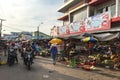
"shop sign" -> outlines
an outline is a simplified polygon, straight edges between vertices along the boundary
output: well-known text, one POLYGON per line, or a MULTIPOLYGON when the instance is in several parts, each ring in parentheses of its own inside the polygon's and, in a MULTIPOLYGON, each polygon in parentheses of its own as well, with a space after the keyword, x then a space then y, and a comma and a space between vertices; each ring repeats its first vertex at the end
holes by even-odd
POLYGON ((86 32, 90 32, 94 31, 103 30, 110 29, 110 25, 111 27, 110 23, 110 19, 109 12, 107 12, 105 13, 99 14, 88 18, 85 20, 77 21, 72 23, 68 25, 60 26, 54 29, 55 33, 54 31, 54 35, 67 35, 74 34, 78 34, 86 32))
POLYGON ((108 12, 100 14, 99 14, 95 16, 91 17, 89 17, 89 18, 85 20, 85 32, 94 31, 99 30, 103 30, 110 29, 110 17, 108 12))
POLYGON ((59 26, 59 31, 60 35, 66 35, 67 34, 66 30, 67 32, 67 27, 65 26, 61 26, 60 28, 59 26))
POLYGON ((69 25, 70 33, 70 34, 74 34, 81 33, 85 31, 85 28, 84 21, 80 20, 82 21, 77 21, 72 23, 69 25))
POLYGON ((55 25, 51 30, 51 36, 57 36, 58 34, 57 27, 55 25))
POLYGON ((74 22, 69 25, 67 25, 59 27, 59 33, 58 31, 59 34, 57 35, 63 35, 76 34, 80 33, 85 32, 85 28, 84 21, 80 21, 78 22, 74 22))

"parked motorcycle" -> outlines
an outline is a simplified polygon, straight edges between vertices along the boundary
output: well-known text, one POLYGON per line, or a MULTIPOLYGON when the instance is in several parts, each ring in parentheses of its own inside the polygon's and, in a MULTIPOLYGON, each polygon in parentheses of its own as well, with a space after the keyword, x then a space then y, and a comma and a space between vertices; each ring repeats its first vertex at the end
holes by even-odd
POLYGON ((27 65, 28 70, 32 69, 31 68, 32 62, 32 56, 31 52, 27 52, 26 50, 25 62, 26 67, 27 65))
POLYGON ((12 66, 15 62, 15 55, 16 57, 15 50, 14 49, 10 49, 8 52, 8 57, 7 62, 9 66, 12 66))

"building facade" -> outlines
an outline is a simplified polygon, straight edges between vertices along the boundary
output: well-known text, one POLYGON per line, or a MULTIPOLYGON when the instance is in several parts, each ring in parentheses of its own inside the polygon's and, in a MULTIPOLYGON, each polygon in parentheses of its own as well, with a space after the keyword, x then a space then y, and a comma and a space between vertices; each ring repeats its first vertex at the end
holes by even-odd
POLYGON ((52 38, 48 35, 38 31, 36 31, 32 33, 32 39, 38 39, 39 40, 44 39, 48 39, 52 38))
POLYGON ((20 34, 20 32, 11 32, 11 34, 3 34, 3 37, 4 39, 9 41, 10 40, 15 41, 17 37, 18 38, 20 34))
POLYGON ((11 34, 3 34, 3 38, 6 40, 11 41, 18 41, 27 40, 31 39, 32 35, 31 36, 31 32, 11 32, 11 34))
MULTIPOLYGON (((55 34, 57 34, 59 36, 78 34, 89 33, 103 32, 110 31, 120 31, 120 9, 119 11, 120 7, 120 0, 64 0, 64 4, 58 9, 58 12, 64 13, 65 14, 57 19, 63 21, 63 25, 62 25, 58 27, 56 27, 56 31, 57 30, 55 34)), ((52 30, 51 32, 53 32, 52 30)))

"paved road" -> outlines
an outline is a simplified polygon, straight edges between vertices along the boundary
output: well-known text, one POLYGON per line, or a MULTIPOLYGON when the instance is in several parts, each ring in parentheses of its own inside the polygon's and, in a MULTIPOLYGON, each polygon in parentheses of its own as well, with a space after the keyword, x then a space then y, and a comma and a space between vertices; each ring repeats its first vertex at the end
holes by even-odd
MULTIPOLYGON (((60 73, 56 71, 53 69, 48 69, 41 65, 42 64, 47 64, 45 63, 47 62, 39 63, 42 61, 39 59, 35 59, 34 62, 35 62, 32 66, 31 70, 29 72, 26 67, 26 66, 23 65, 22 61, 23 60, 19 58, 19 63, 14 65, 10 67, 7 65, 1 65, 0 68, 0 80, 80 80, 80 79, 72 77, 73 76, 68 76, 60 73)), ((49 63, 49 62, 47 63, 48 65, 49 63)), ((50 65, 52 65, 51 62, 50 65)), ((53 67, 55 67, 54 65, 53 67)))
POLYGON ((6 65, 4 65, 0 66, 0 80, 120 80, 120 72, 117 72, 106 69, 100 69, 100 71, 86 71, 79 68, 75 69, 77 68, 69 68, 59 63, 56 64, 58 65, 52 65, 51 60, 50 58, 46 58, 38 57, 33 61, 35 62, 32 66, 32 67, 31 71, 28 71, 24 65, 23 66, 22 60, 23 59, 19 58, 19 64, 15 64, 14 66, 10 67, 6 65))

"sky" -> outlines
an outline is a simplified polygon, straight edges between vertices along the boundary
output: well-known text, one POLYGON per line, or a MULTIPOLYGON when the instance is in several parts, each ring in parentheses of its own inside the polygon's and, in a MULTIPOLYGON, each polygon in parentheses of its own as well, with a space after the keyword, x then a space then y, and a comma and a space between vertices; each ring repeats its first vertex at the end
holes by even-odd
POLYGON ((59 8, 63 5, 64 1, 65 0, 0 0, 0 19, 4 19, 6 21, 3 21, 2 31, 3 35, 5 33, 7 34, 11 32, 29 31, 31 32, 36 31, 38 26, 39 26, 39 31, 40 31, 46 34, 50 35, 50 30, 54 25, 58 26, 62 25, 62 22, 57 20, 59 17, 63 15, 62 13, 58 12, 57 12, 59 8))

